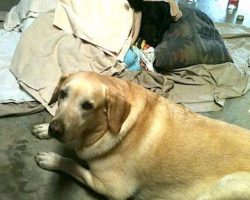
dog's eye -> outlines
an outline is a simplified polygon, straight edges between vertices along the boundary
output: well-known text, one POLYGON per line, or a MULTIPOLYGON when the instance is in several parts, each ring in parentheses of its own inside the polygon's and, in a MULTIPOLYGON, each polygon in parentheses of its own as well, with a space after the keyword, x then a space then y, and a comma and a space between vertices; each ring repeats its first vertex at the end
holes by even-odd
POLYGON ((67 97, 67 91, 65 90, 61 90, 59 94, 59 98, 61 99, 65 99, 63 98, 67 97))
POLYGON ((93 108, 93 104, 88 101, 86 101, 81 104, 81 108, 85 110, 91 110, 93 108))

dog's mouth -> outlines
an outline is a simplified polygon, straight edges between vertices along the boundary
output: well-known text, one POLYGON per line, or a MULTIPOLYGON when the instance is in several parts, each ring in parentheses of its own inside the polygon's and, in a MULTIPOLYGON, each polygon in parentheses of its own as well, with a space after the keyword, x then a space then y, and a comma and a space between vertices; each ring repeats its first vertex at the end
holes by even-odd
POLYGON ((64 142, 64 138, 63 140, 64 134, 64 128, 62 129, 63 128, 58 128, 58 126, 56 126, 52 123, 50 123, 48 133, 49 136, 56 139, 61 142, 64 142))
POLYGON ((50 137, 55 139, 62 143, 68 144, 72 142, 73 140, 74 142, 74 138, 71 138, 70 135, 66 135, 67 133, 65 132, 61 133, 63 132, 57 133, 59 132, 51 131, 49 130, 48 134, 50 137))
POLYGON ((52 130, 49 130, 48 135, 51 137, 56 139, 60 141, 60 142, 63 141, 62 137, 63 139, 63 134, 52 130))

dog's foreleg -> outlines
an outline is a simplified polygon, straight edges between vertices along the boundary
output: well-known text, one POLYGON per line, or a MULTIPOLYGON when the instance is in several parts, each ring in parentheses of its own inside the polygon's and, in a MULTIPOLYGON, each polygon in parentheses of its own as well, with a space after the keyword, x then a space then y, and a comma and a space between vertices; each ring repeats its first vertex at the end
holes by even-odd
POLYGON ((102 193, 104 193, 104 188, 102 183, 101 183, 99 179, 98 179, 90 173, 90 171, 84 168, 77 163, 73 160, 68 158, 63 157, 55 153, 51 152, 41 152, 35 157, 36 161, 40 167, 49 170, 57 170, 62 171, 72 176, 84 184, 88 186, 97 192, 102 193))
POLYGON ((51 138, 48 133, 49 124, 47 123, 45 124, 41 124, 35 125, 32 129, 32 134, 36 137, 40 139, 47 139, 51 138))

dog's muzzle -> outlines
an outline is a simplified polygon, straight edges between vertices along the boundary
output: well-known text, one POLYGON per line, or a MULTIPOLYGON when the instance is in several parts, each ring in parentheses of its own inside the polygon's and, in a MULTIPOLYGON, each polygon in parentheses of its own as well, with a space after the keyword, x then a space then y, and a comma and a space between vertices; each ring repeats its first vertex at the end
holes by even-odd
POLYGON ((49 136, 56 138, 61 138, 63 136, 64 130, 64 126, 62 122, 58 120, 54 120, 53 122, 52 120, 49 126, 49 130, 48 132, 49 136))

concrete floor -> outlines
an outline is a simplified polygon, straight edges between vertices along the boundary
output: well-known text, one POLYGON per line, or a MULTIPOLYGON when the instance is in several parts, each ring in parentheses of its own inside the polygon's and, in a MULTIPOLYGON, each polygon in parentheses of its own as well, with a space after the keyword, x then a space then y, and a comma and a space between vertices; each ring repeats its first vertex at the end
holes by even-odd
POLYGON ((62 173, 52 172, 41 169, 36 164, 34 157, 38 152, 45 151, 51 151, 74 158, 75 156, 72 151, 55 140, 40 140, 35 138, 31 133, 31 127, 36 124, 50 121, 50 116, 46 111, 36 114, 19 117, 0 118, 0 139, 1 143, 0 148, 0 192, 1 196, 0 199, 5 200, 33 200, 37 199, 44 200, 77 200, 82 199, 87 200, 102 199, 101 196, 97 195, 69 176, 62 173))
MULTIPOLYGON (((35 162, 34 157, 39 151, 53 151, 63 155, 75 157, 74 153, 68 148, 64 146, 55 140, 40 140, 33 137, 30 130, 33 125, 50 121, 51 116, 45 111, 36 114, 18 117, 0 118, 0 139, 1 143, 0 148, 0 199, 7 200, 31 200, 35 199, 48 200, 78 200, 103 199, 102 197, 94 193, 72 178, 62 173, 46 171, 38 167, 35 162)), ((219 112, 203 113, 205 115, 209 117, 221 120, 250 129, 250 92, 239 98, 231 99, 227 100, 223 111, 219 112)), ((0 10, 7 10, 18 1, 16 0, 0 0, 0 10)))

